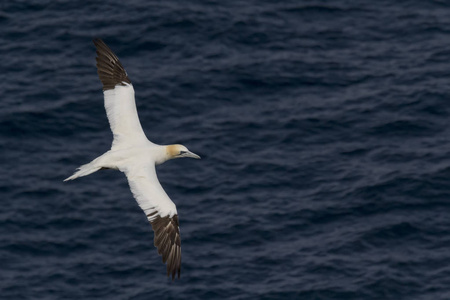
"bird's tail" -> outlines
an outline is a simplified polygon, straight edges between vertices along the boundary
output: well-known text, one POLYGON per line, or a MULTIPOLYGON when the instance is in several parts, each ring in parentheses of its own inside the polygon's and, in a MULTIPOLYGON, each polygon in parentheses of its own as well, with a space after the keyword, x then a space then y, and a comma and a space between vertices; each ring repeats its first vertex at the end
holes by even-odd
POLYGON ((97 162, 96 164, 97 159, 87 164, 80 166, 75 173, 71 176, 65 179, 64 181, 67 181, 77 179, 75 178, 86 176, 95 172, 101 169, 101 166, 98 166, 97 162))

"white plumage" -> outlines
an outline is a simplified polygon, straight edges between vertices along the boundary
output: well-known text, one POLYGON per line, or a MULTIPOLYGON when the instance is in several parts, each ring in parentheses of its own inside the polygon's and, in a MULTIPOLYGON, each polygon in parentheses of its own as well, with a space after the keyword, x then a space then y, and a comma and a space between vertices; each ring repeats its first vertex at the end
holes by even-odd
POLYGON ((98 73, 103 85, 105 108, 113 136, 113 142, 110 150, 91 162, 82 166, 72 176, 68 177, 65 181, 88 175, 101 169, 116 169, 124 172, 128 180, 133 195, 150 222, 154 231, 154 243, 162 257, 164 263, 167 263, 167 275, 174 279, 176 273, 180 277, 181 254, 181 247, 177 209, 162 187, 157 177, 155 166, 173 158, 188 157, 200 159, 199 156, 191 152, 183 145, 158 145, 149 141, 145 135, 139 120, 136 108, 133 86, 125 70, 117 57, 101 39, 94 39, 97 50, 97 65, 98 73))
MULTIPOLYGON (((139 205, 146 215, 151 215, 155 212, 158 212, 158 215, 162 217, 168 216, 173 217, 177 212, 175 205, 168 196, 160 184, 157 177, 155 167, 156 166, 148 164, 144 167, 133 166, 122 171, 126 174, 132 192, 139 205)), ((151 217, 148 221, 152 221, 151 217)))
POLYGON ((112 148, 127 148, 131 145, 142 145, 146 143, 151 143, 146 137, 139 120, 136 107, 134 95, 134 89, 132 84, 126 84, 122 86, 120 84, 113 89, 104 91, 104 102, 105 108, 113 135, 114 135, 112 148))

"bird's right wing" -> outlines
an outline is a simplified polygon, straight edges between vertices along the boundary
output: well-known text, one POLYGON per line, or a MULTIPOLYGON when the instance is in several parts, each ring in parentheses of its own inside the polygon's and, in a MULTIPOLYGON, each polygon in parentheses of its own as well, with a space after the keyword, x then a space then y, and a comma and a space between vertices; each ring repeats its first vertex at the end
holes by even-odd
POLYGON ((113 147, 119 147, 122 145, 127 148, 131 145, 141 144, 148 141, 142 128, 138 116, 135 101, 133 86, 126 72, 118 58, 106 44, 100 39, 93 39, 97 50, 97 68, 99 77, 103 85, 104 99, 104 103, 110 126, 114 136, 113 147))
POLYGON ((176 272, 180 278, 181 260, 181 244, 178 217, 176 207, 164 190, 159 182, 156 174, 155 165, 149 166, 137 166, 120 171, 125 172, 132 192, 139 205, 146 215, 154 231, 154 244, 162 258, 164 264, 167 262, 167 275, 175 279, 176 272))

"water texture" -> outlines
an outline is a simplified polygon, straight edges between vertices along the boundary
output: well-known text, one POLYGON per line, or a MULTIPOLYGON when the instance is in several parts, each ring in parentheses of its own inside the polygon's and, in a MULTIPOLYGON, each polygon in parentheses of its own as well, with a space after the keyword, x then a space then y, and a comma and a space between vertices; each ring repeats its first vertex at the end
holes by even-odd
POLYGON ((450 299, 450 121, 450 4, 445 1, 143 1, 32 1, 5 1, 0 4, 0 165, 0 299, 7 299, 450 299), (165 275, 165 268, 153 245, 152 229, 132 196, 123 173, 105 170, 69 183, 62 182, 73 170, 109 149, 112 139, 103 105, 101 86, 95 67, 94 37, 102 37, 118 55, 134 84, 141 123, 149 139, 159 144, 182 143, 202 156, 203 160, 175 160, 158 167, 159 180, 178 207, 183 251, 181 279, 171 283, 165 275))

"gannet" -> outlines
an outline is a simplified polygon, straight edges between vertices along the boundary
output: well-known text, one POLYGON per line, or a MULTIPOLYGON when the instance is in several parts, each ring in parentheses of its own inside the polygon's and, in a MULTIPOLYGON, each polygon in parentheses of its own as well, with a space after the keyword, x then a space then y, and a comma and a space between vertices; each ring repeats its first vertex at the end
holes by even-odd
POLYGON ((188 150, 185 146, 177 144, 171 145, 157 145, 148 140, 140 124, 136 108, 133 86, 126 72, 118 58, 101 39, 94 39, 97 55, 96 59, 98 74, 103 86, 104 104, 113 136, 111 149, 91 162, 78 168, 76 172, 63 181, 71 180, 91 174, 102 169, 115 169, 125 173, 132 193, 138 204, 147 216, 154 232, 154 244, 162 258, 163 263, 167 263, 167 276, 174 280, 176 273, 180 278, 181 262, 181 245, 178 216, 176 207, 162 187, 157 177, 155 166, 161 164, 170 159, 186 157, 201 159, 198 155, 188 150))

